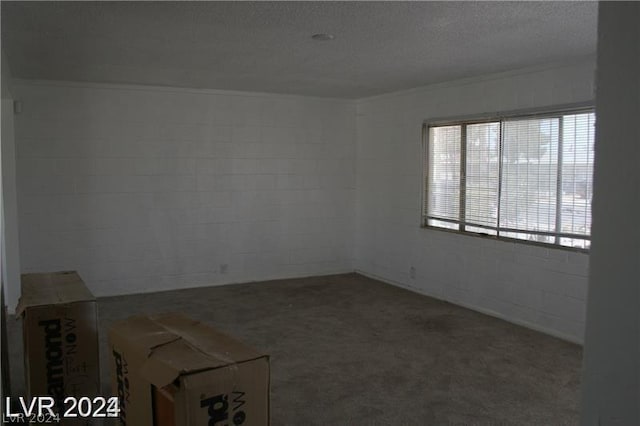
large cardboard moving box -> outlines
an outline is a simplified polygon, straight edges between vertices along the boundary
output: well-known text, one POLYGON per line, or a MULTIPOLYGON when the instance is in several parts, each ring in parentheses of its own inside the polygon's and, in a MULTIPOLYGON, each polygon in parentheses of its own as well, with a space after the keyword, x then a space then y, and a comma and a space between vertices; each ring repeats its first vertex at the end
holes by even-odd
POLYGON ((269 358, 220 331, 180 314, 171 313, 153 316, 134 316, 114 324, 109 333, 111 360, 110 364, 113 394, 120 398, 120 423, 126 425, 136 426, 249 425, 269 425, 269 358))
POLYGON ((25 372, 28 397, 43 396, 51 396, 56 399, 58 407, 62 407, 65 397, 96 397, 100 391, 96 300, 75 271, 35 274, 23 274, 21 278, 22 294, 15 313, 23 316, 23 333, 25 357, 25 372))

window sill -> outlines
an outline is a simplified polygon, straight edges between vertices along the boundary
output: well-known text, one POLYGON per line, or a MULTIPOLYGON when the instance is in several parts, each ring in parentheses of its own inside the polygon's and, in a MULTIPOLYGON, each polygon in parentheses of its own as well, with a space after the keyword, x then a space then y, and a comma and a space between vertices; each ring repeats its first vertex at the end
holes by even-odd
POLYGON ((428 225, 421 225, 421 229, 432 230, 452 234, 485 239, 495 241, 541 247, 543 248, 561 250, 576 253, 580 253, 589 255, 590 251, 589 249, 585 249, 579 248, 546 243, 527 240, 504 237, 500 237, 487 234, 455 230, 444 228, 428 225))

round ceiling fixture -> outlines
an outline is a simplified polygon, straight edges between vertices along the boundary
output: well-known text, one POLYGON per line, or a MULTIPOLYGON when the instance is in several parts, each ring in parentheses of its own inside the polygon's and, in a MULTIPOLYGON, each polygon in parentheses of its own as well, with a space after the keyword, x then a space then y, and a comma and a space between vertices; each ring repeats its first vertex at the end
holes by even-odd
POLYGON ((329 41, 334 39, 336 37, 332 34, 326 33, 316 33, 318 34, 314 34, 310 37, 314 40, 319 41, 329 41))

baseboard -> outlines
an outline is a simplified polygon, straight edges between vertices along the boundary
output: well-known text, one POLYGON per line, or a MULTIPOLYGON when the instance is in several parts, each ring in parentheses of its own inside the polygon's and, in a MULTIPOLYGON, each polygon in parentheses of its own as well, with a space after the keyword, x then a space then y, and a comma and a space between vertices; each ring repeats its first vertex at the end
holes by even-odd
POLYGON ((583 341, 574 336, 541 326, 537 324, 522 320, 507 317, 497 312, 481 307, 456 301, 449 300, 440 296, 428 293, 421 289, 399 282, 360 270, 356 268, 355 272, 360 275, 386 283, 410 291, 439 300, 454 304, 477 312, 503 320, 507 322, 549 335, 574 344, 583 345, 583 341))

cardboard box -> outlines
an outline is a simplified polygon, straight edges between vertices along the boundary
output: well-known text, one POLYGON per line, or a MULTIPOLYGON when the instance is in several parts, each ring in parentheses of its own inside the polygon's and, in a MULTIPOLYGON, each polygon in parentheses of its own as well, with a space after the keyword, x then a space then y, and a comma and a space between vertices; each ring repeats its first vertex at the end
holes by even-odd
MULTIPOLYGON (((22 292, 15 314, 23 317, 23 328, 25 375, 25 381, 28 397, 41 396, 51 396, 56 399, 62 418, 64 398, 68 396, 83 397, 94 397, 100 395, 97 320, 96 300, 75 271, 37 274, 23 274, 21 278, 22 292)), ((74 419, 65 419, 62 424, 72 424, 74 419)), ((75 424, 87 422, 78 420, 75 424)))
POLYGON ((179 314, 172 313, 153 316, 135 316, 119 322, 110 329, 109 336, 111 359, 110 364, 113 394, 120 398, 120 424, 133 426, 252 425, 269 425, 269 358, 214 328, 179 314))

